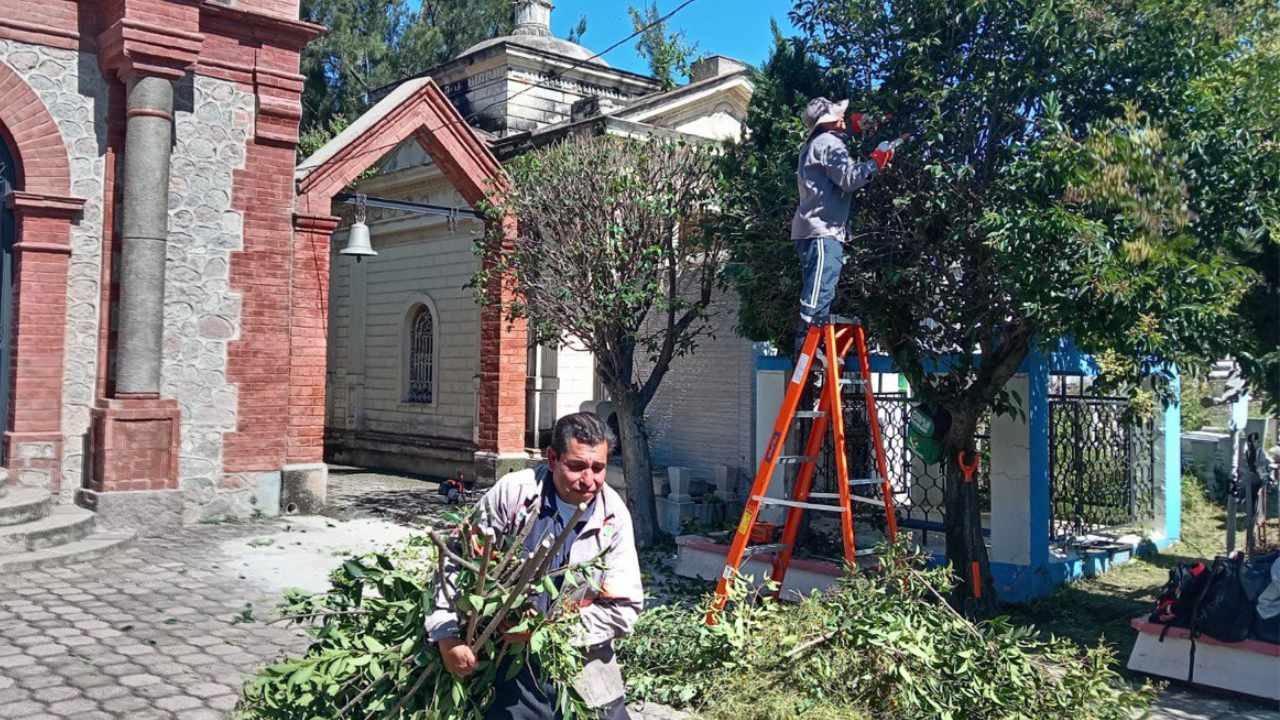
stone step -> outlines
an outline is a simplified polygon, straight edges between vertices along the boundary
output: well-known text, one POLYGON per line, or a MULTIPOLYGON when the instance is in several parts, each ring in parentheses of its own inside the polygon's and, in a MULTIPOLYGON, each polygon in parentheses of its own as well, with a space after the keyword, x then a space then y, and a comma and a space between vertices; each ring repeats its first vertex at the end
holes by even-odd
POLYGON ((52 509, 52 497, 48 491, 40 488, 12 487, 6 495, 0 498, 0 527, 15 525, 39 520, 49 515, 52 509))
POLYGON ((61 545, 23 553, 6 555, 0 554, 0 573, 9 573, 76 563, 97 559, 109 554, 119 547, 131 541, 134 537, 134 533, 122 532, 96 532, 83 539, 61 545))
POLYGON ((95 513, 74 505, 58 505, 45 517, 29 522, 0 528, 0 555, 5 555, 39 550, 82 540, 94 530, 95 513))

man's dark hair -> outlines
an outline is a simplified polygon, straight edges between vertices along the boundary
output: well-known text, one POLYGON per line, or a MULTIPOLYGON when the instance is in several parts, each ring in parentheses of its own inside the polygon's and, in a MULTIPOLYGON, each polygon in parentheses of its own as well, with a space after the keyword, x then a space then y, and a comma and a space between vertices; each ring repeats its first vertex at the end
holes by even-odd
POLYGON ((551 448, 560 456, 566 452, 570 438, 584 444, 595 446, 605 441, 611 449, 615 443, 615 437, 607 425, 597 414, 590 412, 581 412, 561 417, 556 423, 552 431, 551 448))

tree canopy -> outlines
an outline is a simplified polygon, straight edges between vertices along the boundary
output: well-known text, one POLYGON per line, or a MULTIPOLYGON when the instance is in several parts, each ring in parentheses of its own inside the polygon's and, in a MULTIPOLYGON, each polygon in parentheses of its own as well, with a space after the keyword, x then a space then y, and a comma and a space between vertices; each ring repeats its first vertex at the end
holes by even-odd
MULTIPOLYGON (((1274 41, 1275 4, 1251 1, 1226 7, 1204 0, 852 0, 799 0, 791 16, 802 37, 781 41, 763 72, 748 120, 751 137, 732 158, 738 172, 727 213, 744 309, 740 325, 750 337, 787 343, 795 327, 799 267, 784 232, 794 204, 794 160, 804 137, 798 110, 815 94, 852 99, 851 109, 893 114, 876 133, 852 138, 855 152, 867 153, 878 141, 910 132, 891 167, 860 192, 836 310, 861 317, 922 398, 946 408, 955 419, 946 440, 949 457, 972 446, 977 420, 985 411, 1016 412, 1020 402, 1005 387, 1032 348, 1066 336, 1099 359, 1109 381, 1134 386, 1154 376, 1158 389, 1172 364, 1194 370, 1231 345, 1242 306, 1259 285, 1259 269, 1241 258, 1275 240, 1276 170, 1245 161, 1260 147, 1275 148, 1275 129, 1256 113, 1233 113, 1224 88, 1245 86, 1242 65, 1274 41), (929 372, 945 356, 949 373, 929 372), (1209 97, 1227 105, 1216 113, 1209 97)), ((977 560, 987 576, 974 492, 962 492, 953 476, 947 492, 947 556, 964 572, 977 560)))
POLYGON ((422 72, 452 58, 477 42, 510 32, 514 20, 508 0, 423 0, 420 4, 404 0, 302 0, 301 19, 327 26, 328 32, 310 44, 303 52, 300 69, 305 78, 301 132, 332 135, 334 127, 352 121, 376 99, 372 94, 384 86, 422 72))
POLYGON ((711 330, 709 308, 714 292, 722 287, 723 243, 701 220, 715 207, 721 181, 712 148, 656 138, 574 137, 524 155, 509 165, 510 184, 491 209, 494 229, 478 248, 486 261, 473 282, 483 303, 501 302, 495 281, 503 277, 518 300, 504 309, 509 316, 527 318, 531 338, 541 345, 559 346, 566 343, 590 351, 616 411, 626 476, 628 497, 638 543, 646 545, 654 538, 656 517, 644 413, 674 361, 694 350, 698 339, 711 330), (502 217, 516 218, 516 237, 510 243, 499 231, 502 217))

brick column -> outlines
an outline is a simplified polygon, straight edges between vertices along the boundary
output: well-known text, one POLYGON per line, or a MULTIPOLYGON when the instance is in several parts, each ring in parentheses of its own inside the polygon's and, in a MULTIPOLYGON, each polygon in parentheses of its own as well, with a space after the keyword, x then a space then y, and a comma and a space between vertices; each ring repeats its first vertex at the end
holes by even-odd
MULTIPOLYGON (((514 296, 512 289, 503 277, 494 282, 502 282, 503 287, 490 289, 501 294, 502 306, 486 305, 481 311, 480 356, 480 384, 478 390, 479 447, 475 457, 477 478, 484 482, 493 482, 508 472, 525 467, 529 459, 524 446, 528 352, 527 324, 523 319, 512 322, 506 319, 504 311, 514 296)), ((514 235, 514 220, 505 220, 508 238, 514 235)))
POLYGON ((97 524, 106 528, 172 528, 182 524, 183 500, 178 478, 181 418, 177 400, 160 397, 165 267, 167 260, 169 182, 173 113, 173 83, 185 76, 200 54, 204 36, 198 35, 199 5, 191 2, 116 4, 108 6, 105 27, 97 39, 102 70, 125 85, 127 108, 111 107, 114 122, 125 122, 124 151, 117 161, 123 165, 121 181, 113 186, 119 191, 122 209, 116 368, 113 397, 99 397, 92 412, 89 444, 90 470, 77 502, 98 512, 97 524))
POLYGON ((338 225, 339 218, 326 215, 295 214, 291 264, 289 340, 289 390, 286 464, 283 470, 281 504, 291 512, 309 512, 323 507, 326 495, 327 467, 323 462, 324 440, 329 264, 331 234, 338 225))
POLYGON ((15 192, 7 199, 17 222, 13 303, 12 352, 10 384, 10 430, 5 433, 5 456, 12 476, 18 483, 46 487, 56 496, 60 490, 62 445, 61 418, 67 295, 67 275, 70 256, 70 225, 82 208, 85 200, 30 192, 15 192))
POLYGON ((98 511, 104 527, 160 527, 181 525, 182 499, 178 479, 181 415, 177 399, 160 397, 166 253, 168 230, 168 197, 174 74, 146 74, 130 71, 126 84, 128 97, 122 183, 122 244, 119 286, 118 348, 114 397, 98 399, 91 413, 90 441, 92 466, 78 497, 81 505, 98 511))

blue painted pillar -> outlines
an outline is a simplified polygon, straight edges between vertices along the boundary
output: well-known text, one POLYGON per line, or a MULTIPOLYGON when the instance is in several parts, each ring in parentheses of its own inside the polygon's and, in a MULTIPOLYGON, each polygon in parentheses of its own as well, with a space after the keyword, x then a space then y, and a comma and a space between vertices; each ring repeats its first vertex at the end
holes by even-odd
POLYGON ((1029 455, 1029 514, 1028 521, 1030 560, 1031 568, 1046 567, 1049 561, 1050 512, 1049 391, 1050 368, 1040 351, 1033 348, 1026 361, 1029 395, 1027 404, 1029 455))

